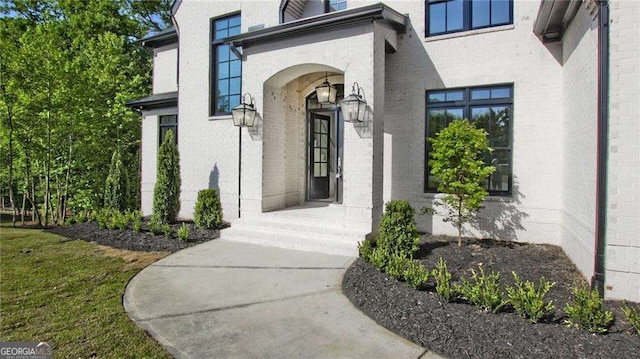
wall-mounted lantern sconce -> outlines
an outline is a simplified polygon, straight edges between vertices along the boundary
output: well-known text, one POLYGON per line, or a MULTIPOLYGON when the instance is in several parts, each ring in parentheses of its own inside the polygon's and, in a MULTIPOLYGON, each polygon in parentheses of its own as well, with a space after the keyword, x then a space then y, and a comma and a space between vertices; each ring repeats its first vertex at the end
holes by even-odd
POLYGON ((243 95, 242 103, 232 109, 232 116, 234 125, 240 127, 253 127, 255 123, 256 113, 257 112, 255 108, 254 99, 248 92, 243 95), (249 101, 246 101, 247 97, 249 98, 249 101))
POLYGON ((352 89, 352 93, 341 101, 341 107, 345 122, 364 122, 365 116, 367 105, 366 101, 364 98, 364 91, 357 82, 354 82, 352 89))
POLYGON ((328 81, 327 77, 327 73, 325 73, 325 81, 315 88, 316 92, 317 98, 318 103, 323 104, 335 104, 336 100, 337 91, 335 86, 331 85, 328 81))

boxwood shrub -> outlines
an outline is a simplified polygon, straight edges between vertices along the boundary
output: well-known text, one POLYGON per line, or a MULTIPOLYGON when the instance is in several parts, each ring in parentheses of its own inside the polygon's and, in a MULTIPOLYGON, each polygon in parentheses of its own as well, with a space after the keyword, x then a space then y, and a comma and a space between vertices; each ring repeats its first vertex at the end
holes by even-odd
POLYGON ((198 192, 197 202, 195 206, 194 219, 195 223, 198 228, 211 229, 220 228, 222 224, 222 209, 217 191, 214 189, 205 189, 198 192))

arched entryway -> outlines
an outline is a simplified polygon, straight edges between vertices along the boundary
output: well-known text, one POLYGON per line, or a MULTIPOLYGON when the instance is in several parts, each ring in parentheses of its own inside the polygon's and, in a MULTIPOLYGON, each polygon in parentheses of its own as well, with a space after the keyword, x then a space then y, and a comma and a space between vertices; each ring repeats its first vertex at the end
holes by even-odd
POLYGON ((264 106, 262 132, 263 162, 262 175, 263 212, 299 205, 309 201, 338 202, 342 199, 341 175, 343 130, 344 126, 341 122, 338 100, 344 96, 344 77, 341 72, 328 66, 317 64, 305 64, 286 69, 274 75, 264 82, 263 99, 264 106), (319 104, 314 89, 326 80, 340 90, 335 104, 319 104))

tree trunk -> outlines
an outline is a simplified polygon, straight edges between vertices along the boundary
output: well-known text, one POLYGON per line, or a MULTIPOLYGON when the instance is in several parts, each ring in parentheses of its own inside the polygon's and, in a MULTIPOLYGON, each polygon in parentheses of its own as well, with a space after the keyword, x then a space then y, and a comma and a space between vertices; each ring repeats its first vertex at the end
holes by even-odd
POLYGON ((23 190, 22 196, 22 200, 21 215, 21 219, 22 225, 25 225, 25 215, 26 199, 26 195, 24 191, 23 190))
POLYGON ((42 222, 40 214, 37 207, 35 185, 35 181, 31 174, 31 161, 28 155, 28 152, 26 152, 25 165, 26 163, 26 175, 27 183, 30 189, 29 201, 32 207, 32 220, 35 220, 37 217, 37 222, 39 226, 42 226, 42 222))
POLYGON ((458 196, 458 218, 457 222, 458 236, 458 246, 461 247, 461 243, 462 223, 462 197, 458 196))
POLYGON ((64 194, 62 198, 61 213, 61 223, 64 223, 66 219, 67 205, 69 194, 69 190, 70 176, 72 161, 72 140, 70 135, 69 138, 69 146, 68 151, 67 166, 65 178, 64 190, 64 194))
POLYGON ((44 224, 46 228, 48 226, 50 207, 50 180, 51 158, 51 113, 50 94, 49 97, 49 108, 47 111, 47 140, 45 174, 45 207, 44 218, 45 222, 44 224))
MULTIPOLYGON (((0 67, 0 88, 2 92, 7 113, 7 119, 9 142, 8 154, 9 160, 8 186, 9 194, 9 199, 12 210, 12 226, 16 227, 16 220, 17 212, 13 195, 14 195, 13 184, 13 167, 14 163, 13 148, 13 105, 7 93, 4 66, 0 67)), ((4 206, 4 200, 3 202, 3 208, 4 206)))

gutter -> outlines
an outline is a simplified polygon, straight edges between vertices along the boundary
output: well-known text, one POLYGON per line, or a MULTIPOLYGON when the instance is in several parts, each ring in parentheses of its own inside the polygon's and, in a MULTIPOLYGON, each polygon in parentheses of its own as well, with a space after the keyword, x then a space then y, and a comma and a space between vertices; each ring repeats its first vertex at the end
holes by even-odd
POLYGON ((607 182, 608 138, 609 90, 609 15, 608 0, 596 0, 598 9, 598 79, 597 121, 596 138, 597 149, 596 168, 597 173, 596 182, 596 207, 595 230, 595 246, 594 273, 591 279, 591 288, 597 290, 600 296, 604 298, 605 282, 605 260, 606 238, 607 182))

